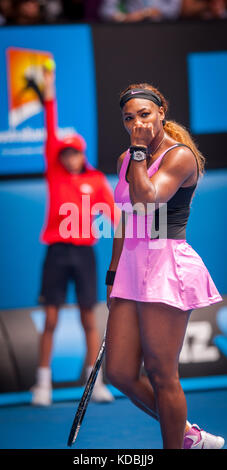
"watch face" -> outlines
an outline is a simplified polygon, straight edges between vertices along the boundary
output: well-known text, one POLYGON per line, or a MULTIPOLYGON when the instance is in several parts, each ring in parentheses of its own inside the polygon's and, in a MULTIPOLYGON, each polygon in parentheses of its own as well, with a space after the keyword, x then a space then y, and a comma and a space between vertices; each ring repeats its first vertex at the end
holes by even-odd
POLYGON ((135 151, 134 151, 132 155, 132 159, 138 161, 144 160, 146 159, 146 155, 143 151, 137 150, 135 151))

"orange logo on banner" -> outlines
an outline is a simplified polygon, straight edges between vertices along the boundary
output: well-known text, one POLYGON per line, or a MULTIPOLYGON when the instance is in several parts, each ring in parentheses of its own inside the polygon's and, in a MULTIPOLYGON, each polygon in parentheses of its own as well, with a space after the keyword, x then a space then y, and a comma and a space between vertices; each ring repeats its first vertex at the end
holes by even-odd
POLYGON ((42 67, 47 59, 53 59, 52 53, 18 48, 9 48, 7 51, 7 75, 8 87, 9 109, 9 127, 15 127, 27 119, 41 112, 42 106, 37 94, 31 86, 31 82, 36 84, 41 91, 42 89, 42 67))

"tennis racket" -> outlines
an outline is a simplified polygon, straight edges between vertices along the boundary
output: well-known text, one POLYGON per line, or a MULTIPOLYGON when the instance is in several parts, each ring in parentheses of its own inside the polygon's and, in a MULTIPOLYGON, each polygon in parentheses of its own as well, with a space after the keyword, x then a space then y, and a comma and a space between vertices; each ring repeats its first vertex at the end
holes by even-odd
POLYGON ((90 375, 87 381, 83 394, 78 406, 73 422, 68 439, 67 445, 70 447, 74 444, 78 434, 85 414, 88 406, 89 402, 96 380, 99 371, 101 366, 105 350, 105 335, 99 351, 99 352, 92 370, 90 375))

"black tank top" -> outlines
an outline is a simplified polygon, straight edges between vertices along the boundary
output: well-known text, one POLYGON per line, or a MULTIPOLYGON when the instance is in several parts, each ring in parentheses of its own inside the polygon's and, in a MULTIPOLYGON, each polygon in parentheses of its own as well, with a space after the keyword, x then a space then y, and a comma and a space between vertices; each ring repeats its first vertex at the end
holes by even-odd
MULTIPOLYGON (((167 239, 186 239, 186 228, 188 220, 190 213, 190 207, 193 194, 197 185, 197 183, 193 185, 188 187, 180 187, 171 199, 167 203, 167 239)), ((152 233, 154 233, 154 229, 162 233, 162 229, 161 225, 162 223, 160 215, 161 208, 155 210, 152 228, 152 233)), ((199 176, 199 169, 197 160, 196 158, 197 168, 197 181, 199 176)), ((151 235, 151 239, 158 239, 163 237, 159 234, 156 238, 151 235)), ((183 146, 191 148, 184 144, 178 144, 177 147, 183 146)))

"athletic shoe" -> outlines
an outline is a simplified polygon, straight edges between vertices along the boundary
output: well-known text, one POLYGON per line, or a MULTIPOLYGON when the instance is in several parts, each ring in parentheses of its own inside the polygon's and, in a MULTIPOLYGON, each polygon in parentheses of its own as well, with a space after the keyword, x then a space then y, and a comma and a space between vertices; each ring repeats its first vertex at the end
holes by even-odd
POLYGON ((52 389, 49 387, 43 387, 36 385, 31 389, 32 395, 31 405, 43 406, 47 406, 51 405, 52 401, 52 389))
POLYGON ((194 424, 193 424, 190 429, 186 433, 184 437, 183 449, 221 449, 224 445, 225 441, 222 437, 213 435, 204 431, 204 430, 200 429, 198 425, 194 424))
POLYGON ((91 397, 91 400, 95 402, 110 402, 114 401, 114 397, 113 396, 106 386, 103 384, 95 384, 91 397))

